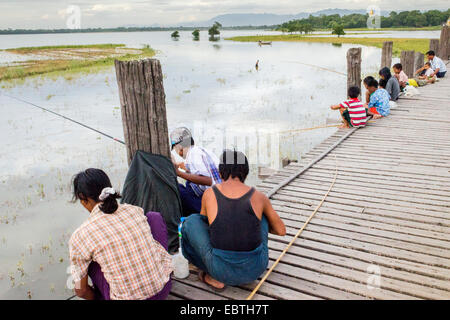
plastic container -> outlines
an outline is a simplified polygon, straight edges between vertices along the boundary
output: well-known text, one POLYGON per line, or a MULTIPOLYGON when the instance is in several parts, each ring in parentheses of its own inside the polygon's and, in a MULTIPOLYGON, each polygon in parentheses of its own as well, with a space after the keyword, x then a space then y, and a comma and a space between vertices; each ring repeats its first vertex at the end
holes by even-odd
POLYGON ((186 218, 181 218, 181 222, 178 228, 179 244, 179 252, 172 256, 172 264, 174 271, 174 277, 178 279, 184 279, 188 277, 190 273, 189 270, 189 264, 187 259, 183 256, 182 251, 181 245, 182 237, 181 231, 182 225, 185 219, 186 218))

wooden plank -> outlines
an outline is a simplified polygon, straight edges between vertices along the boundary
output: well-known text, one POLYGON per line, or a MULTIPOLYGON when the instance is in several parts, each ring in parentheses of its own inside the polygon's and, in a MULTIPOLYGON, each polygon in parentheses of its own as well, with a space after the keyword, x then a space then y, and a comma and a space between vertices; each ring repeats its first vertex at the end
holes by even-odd
MULTIPOLYGON (((442 219, 441 222, 447 226, 449 215, 442 212, 422 209, 418 209, 410 207, 402 207, 391 204, 386 204, 382 202, 370 202, 345 199, 346 198, 328 196, 328 203, 334 203, 340 205, 343 210, 345 206, 352 207, 352 211, 362 212, 360 213, 366 212, 369 208, 372 209, 401 212, 406 215, 410 213, 442 219)), ((282 200, 286 202, 299 203, 309 205, 312 207, 317 205, 321 198, 319 195, 308 193, 303 193, 294 197, 287 191, 282 190, 272 197, 275 199, 282 200)))
MULTIPOLYGON (((389 232, 380 230, 351 226, 344 227, 344 224, 335 223, 319 219, 316 219, 315 223, 311 222, 308 225, 305 230, 325 235, 338 236, 342 238, 361 241, 362 242, 369 243, 384 247, 394 248, 435 257, 440 261, 441 265, 450 267, 450 250, 440 247, 433 247, 425 245, 421 245, 410 241, 404 241, 386 236, 381 236, 384 234, 392 234, 389 232)), ((306 220, 303 216, 299 216, 298 221, 285 220, 285 224, 290 234, 296 235, 295 230, 300 229, 306 220)), ((404 234, 403 238, 408 238, 404 234)))
MULTIPOLYGON (((334 233, 324 228, 322 228, 321 232, 312 231, 307 229, 302 233, 302 237, 306 239, 319 241, 325 243, 332 243, 347 247, 390 257, 395 257, 414 262, 419 262, 424 264, 442 268, 450 269, 450 261, 448 258, 436 256, 414 251, 412 247, 405 249, 389 246, 390 242, 375 241, 379 243, 368 242, 366 238, 357 234, 348 236, 345 232, 338 232, 334 233)), ((287 234, 291 236, 295 235, 297 230, 289 227, 287 227, 287 234)))
MULTIPOLYGON (((376 207, 372 208, 368 207, 360 208, 362 207, 352 206, 345 204, 327 202, 322 205, 321 210, 339 210, 351 213, 358 213, 382 217, 387 217, 406 220, 413 221, 421 223, 426 224, 426 223, 435 225, 437 231, 440 226, 449 227, 450 225, 447 220, 442 220, 441 218, 405 212, 394 212, 382 209, 376 207)), ((314 206, 315 202, 308 199, 304 202, 300 201, 294 202, 288 200, 286 201, 285 197, 281 195, 275 195, 273 201, 278 201, 281 205, 289 207, 297 208, 300 206, 306 206, 310 209, 314 206)))
MULTIPOLYGON (((362 295, 367 295, 367 284, 367 280, 370 275, 367 270, 360 271, 339 266, 333 264, 298 256, 288 253, 283 259, 283 263, 289 264, 313 271, 319 271, 323 274, 333 276, 340 279, 344 279, 355 282, 360 285, 358 289, 352 292, 362 295)), ((412 297, 423 299, 450 299, 450 292, 448 291, 423 286, 413 283, 394 279, 386 277, 385 278, 381 272, 381 285, 377 292, 384 296, 409 299, 412 297)), ((269 255, 271 259, 275 260, 278 256, 278 253, 272 251, 269 255)), ((366 268, 370 266, 371 265, 367 265, 366 268)))
MULTIPOLYGON (((372 260, 360 260, 350 257, 341 256, 334 253, 323 252, 317 250, 313 250, 303 247, 294 246, 289 252, 290 254, 333 264, 341 267, 355 269, 363 272, 367 272, 367 268, 371 265, 379 265, 372 260)), ((450 291, 450 283, 446 280, 437 279, 433 277, 414 273, 398 269, 398 264, 394 263, 388 266, 386 264, 380 265, 382 276, 390 278, 414 283, 424 287, 423 290, 429 290, 429 288, 438 288, 438 289, 450 291)), ((271 250, 281 252, 284 248, 284 244, 273 241, 272 240, 269 244, 271 250)))
MULTIPOLYGON (((218 295, 228 299, 235 300, 245 300, 250 293, 250 291, 242 289, 238 287, 228 286, 223 292, 217 293, 211 288, 207 285, 199 280, 197 274, 191 273, 187 279, 177 279, 176 281, 192 287, 198 288, 216 295, 218 295)), ((253 300, 274 300, 271 297, 260 294, 255 294, 253 300)))
MULTIPOLYGON (((266 295, 268 295, 276 299, 285 300, 323 300, 320 298, 310 294, 306 294, 297 290, 299 289, 293 290, 289 288, 280 286, 269 282, 265 282, 258 291, 266 295)), ((256 287, 257 283, 256 281, 252 283, 239 286, 242 288, 251 291, 256 287)))
POLYGON ((171 294, 181 298, 185 300, 226 300, 226 298, 204 290, 199 289, 195 287, 187 285, 178 281, 173 281, 172 286, 171 294))
MULTIPOLYGON (((380 203, 392 205, 396 205, 400 207, 414 208, 437 211, 443 213, 444 217, 446 212, 449 219, 450 217, 450 205, 444 201, 435 200, 428 202, 423 199, 415 199, 412 197, 403 197, 399 194, 393 194, 378 192, 374 192, 374 190, 366 191, 348 186, 346 189, 334 189, 337 191, 331 191, 329 196, 334 197, 338 197, 343 199, 364 201, 376 203, 380 203), (351 199, 349 199, 348 193, 353 193, 351 199)), ((278 192, 281 194, 287 194, 295 196, 301 194, 308 193, 322 195, 326 192, 326 184, 314 185, 300 182, 295 184, 291 184, 278 192)))
POLYGON ((281 262, 277 267, 277 272, 289 275, 298 278, 316 282, 320 284, 342 290, 342 291, 364 296, 373 299, 416 299, 415 297, 382 289, 372 290, 368 288, 366 283, 362 282, 362 283, 357 282, 343 278, 333 276, 326 273, 322 270, 318 271, 308 269, 298 264, 288 264, 281 262))
MULTIPOLYGON (((410 226, 411 221, 395 219, 389 219, 386 223, 386 218, 375 220, 366 214, 352 213, 345 214, 345 212, 338 212, 341 214, 329 213, 327 209, 321 210, 319 209, 320 214, 317 219, 320 219, 334 221, 351 225, 361 226, 376 229, 395 232, 402 234, 416 236, 420 237, 420 238, 450 241, 450 233, 437 232, 433 229, 422 229, 411 227, 410 226)), ((280 214, 283 213, 283 216, 287 219, 296 220, 298 219, 297 215, 308 216, 312 210, 310 209, 301 210, 290 208, 290 207, 273 204, 274 209, 280 214)), ((450 228, 441 227, 440 230, 445 229, 447 232, 450 228)))
MULTIPOLYGON (((404 215, 393 216, 379 215, 368 212, 361 213, 353 211, 337 209, 332 207, 322 206, 319 210, 320 213, 325 214, 324 217, 328 217, 328 215, 337 219, 353 218, 362 220, 369 224, 373 222, 378 223, 380 229, 404 231, 403 233, 414 234, 418 234, 424 231, 428 231, 428 237, 438 239, 444 239, 446 240, 450 238, 450 227, 439 225, 440 221, 437 219, 429 221, 427 217, 420 217, 413 219, 409 216, 405 220, 404 215)), ((299 214, 299 212, 308 212, 312 210, 310 206, 299 204, 291 204, 281 201, 273 200, 272 204, 275 210, 291 214, 299 214)))
MULTIPOLYGON (((335 229, 341 231, 348 231, 377 237, 381 237, 390 242, 388 243, 394 247, 397 242, 393 243, 389 240, 399 240, 408 244, 412 243, 423 244, 423 248, 429 246, 438 249, 435 254, 442 254, 440 248, 445 250, 442 252, 449 251, 446 257, 450 256, 450 251, 445 249, 450 245, 448 240, 437 239, 426 237, 426 233, 422 236, 413 235, 405 233, 398 233, 383 229, 370 227, 362 222, 361 220, 350 219, 329 220, 331 219, 316 218, 308 224, 308 230, 319 232, 325 232, 325 230, 321 227, 335 229), (343 220, 347 220, 347 223, 342 221, 343 220)), ((286 225, 295 228, 299 228, 307 220, 308 212, 301 214, 287 214, 280 210, 278 210, 279 215, 284 219, 286 225)), ((431 254, 434 252, 425 250, 422 252, 431 254)))
MULTIPOLYGON (((383 256, 376 253, 350 248, 333 243, 325 243, 320 241, 303 238, 299 238, 294 245, 293 248, 299 248, 299 250, 310 249, 318 253, 322 252, 346 258, 351 258, 398 270, 402 270, 409 273, 422 275, 428 277, 442 280, 447 283, 450 279, 450 274, 447 268, 427 266, 419 262, 415 262, 403 259, 399 257, 393 257, 383 256)), ((270 235, 269 246, 273 247, 278 243, 284 247, 288 240, 283 240, 276 236, 270 235)))

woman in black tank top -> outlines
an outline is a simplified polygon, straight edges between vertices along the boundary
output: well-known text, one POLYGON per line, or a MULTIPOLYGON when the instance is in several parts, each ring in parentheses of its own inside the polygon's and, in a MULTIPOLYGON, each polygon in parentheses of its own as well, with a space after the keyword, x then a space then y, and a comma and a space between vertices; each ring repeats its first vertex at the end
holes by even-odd
POLYGON ((245 180, 249 172, 248 160, 243 153, 235 151, 224 151, 221 157, 219 170, 223 183, 206 190, 203 196, 201 214, 194 214, 185 219, 182 229, 182 253, 189 261, 202 270, 199 275, 200 279, 210 286, 217 290, 222 290, 227 285, 239 285, 253 282, 266 270, 268 263, 268 233, 284 236, 286 231, 283 223, 272 207, 268 198, 258 191, 245 185, 245 180))

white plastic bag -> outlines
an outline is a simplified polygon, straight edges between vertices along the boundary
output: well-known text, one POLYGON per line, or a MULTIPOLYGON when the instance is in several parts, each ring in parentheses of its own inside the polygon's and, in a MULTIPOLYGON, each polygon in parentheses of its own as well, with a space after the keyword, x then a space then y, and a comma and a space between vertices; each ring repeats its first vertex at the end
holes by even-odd
POLYGON ((172 265, 174 272, 174 274, 175 278, 180 279, 184 279, 188 277, 190 273, 188 260, 183 256, 181 248, 181 246, 179 250, 175 255, 172 256, 172 265))
POLYGON ((412 86, 408 85, 409 86, 406 86, 404 90, 405 92, 405 96, 411 97, 417 95, 421 94, 420 93, 418 89, 412 86))
POLYGON ((390 109, 395 109, 397 107, 397 103, 393 101, 389 101, 390 109))

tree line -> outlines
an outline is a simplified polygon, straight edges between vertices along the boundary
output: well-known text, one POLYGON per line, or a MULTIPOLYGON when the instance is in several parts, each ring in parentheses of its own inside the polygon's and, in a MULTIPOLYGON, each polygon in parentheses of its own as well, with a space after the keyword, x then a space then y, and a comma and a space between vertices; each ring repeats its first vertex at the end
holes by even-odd
MULTIPOLYGON (((293 33, 293 32, 308 33, 315 29, 333 29, 338 25, 348 29, 355 28, 367 28, 368 14, 353 14, 341 16, 339 14, 327 15, 313 16, 311 15, 307 18, 296 20, 292 20, 282 24, 276 29, 283 31, 293 33)), ((381 28, 398 27, 419 27, 438 26, 446 23, 450 15, 450 8, 445 11, 431 10, 422 13, 418 10, 396 12, 392 11, 388 16, 381 16, 381 28)))
MULTIPOLYGON (((8 29, 0 30, 0 34, 31 34, 74 33, 91 33, 114 32, 135 32, 158 31, 183 31, 208 30, 212 27, 186 27, 181 26, 177 27, 128 27, 106 28, 95 28, 73 29, 8 29)), ((272 29, 277 26, 262 25, 264 26, 244 26, 224 27, 220 27, 224 30, 249 30, 272 29)))

